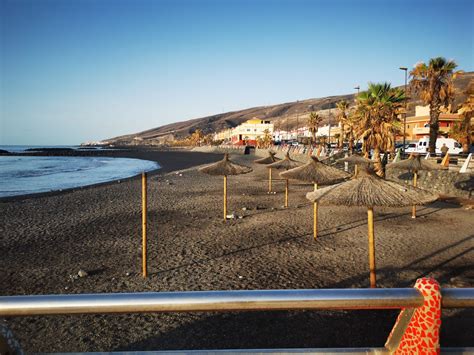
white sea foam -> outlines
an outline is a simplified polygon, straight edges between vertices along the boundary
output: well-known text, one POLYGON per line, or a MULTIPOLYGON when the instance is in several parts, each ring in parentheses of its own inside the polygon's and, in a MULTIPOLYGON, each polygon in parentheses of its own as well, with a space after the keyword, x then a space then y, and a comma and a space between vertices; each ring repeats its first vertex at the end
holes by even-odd
POLYGON ((43 192, 54 191, 100 183, 130 177, 145 171, 154 170, 160 168, 158 163, 145 160, 125 158, 90 157, 61 157, 53 156, 49 157, 7 156, 0 156, 0 197, 15 196, 43 192))

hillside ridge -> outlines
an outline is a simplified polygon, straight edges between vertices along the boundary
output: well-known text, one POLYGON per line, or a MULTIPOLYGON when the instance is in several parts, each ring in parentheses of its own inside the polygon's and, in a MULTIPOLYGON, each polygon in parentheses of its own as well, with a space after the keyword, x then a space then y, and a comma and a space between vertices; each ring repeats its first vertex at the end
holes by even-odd
MULTIPOLYGON (((271 121, 275 125, 275 129, 290 129, 303 126, 308 117, 310 112, 317 111, 323 118, 322 126, 330 122, 336 124, 336 103, 342 100, 346 100, 352 105, 355 99, 356 93, 351 94, 335 95, 321 98, 313 98, 265 106, 259 106, 202 117, 171 123, 137 133, 127 134, 104 140, 104 142, 118 145, 141 144, 158 144, 178 138, 184 138, 199 129, 205 134, 214 133, 225 129, 232 128, 252 118, 257 118, 271 121)), ((455 106, 465 99, 465 91, 470 81, 474 79, 474 72, 467 72, 455 79, 455 87, 456 95, 455 106)), ((409 100, 408 115, 414 114, 414 107, 422 103, 418 100, 409 100)))

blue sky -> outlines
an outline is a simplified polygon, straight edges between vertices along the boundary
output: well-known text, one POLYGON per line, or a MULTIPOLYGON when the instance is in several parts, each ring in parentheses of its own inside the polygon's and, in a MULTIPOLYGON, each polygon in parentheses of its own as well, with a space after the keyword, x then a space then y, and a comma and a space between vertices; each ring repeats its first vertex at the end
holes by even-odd
POLYGON ((473 71, 473 1, 403 0, 314 1, 252 0, 226 1, 174 0, 0 0, 0 144, 76 144, 144 130, 172 122, 250 107, 353 92, 353 87, 360 84, 362 88, 370 81, 388 81, 395 85, 403 84, 403 73, 398 66, 413 66, 416 62, 438 56, 455 59, 464 71, 473 71))

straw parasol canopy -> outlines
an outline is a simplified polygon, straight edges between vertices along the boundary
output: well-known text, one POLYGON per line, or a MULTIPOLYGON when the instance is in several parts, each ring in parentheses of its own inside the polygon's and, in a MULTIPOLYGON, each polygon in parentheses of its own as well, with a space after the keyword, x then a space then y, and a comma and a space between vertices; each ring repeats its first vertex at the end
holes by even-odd
POLYGON ((271 164, 267 165, 268 168, 274 168, 278 170, 288 170, 296 167, 300 165, 300 163, 290 158, 289 153, 287 152, 284 159, 282 160, 277 161, 271 164))
POLYGON ((210 175, 219 176, 224 176, 224 220, 228 219, 227 218, 227 175, 236 175, 245 174, 251 172, 253 169, 249 167, 232 162, 229 158, 228 152, 226 153, 221 161, 208 165, 199 169, 199 171, 210 175))
POLYGON ((360 170, 358 174, 355 178, 345 182, 323 188, 307 194, 307 199, 326 205, 363 206, 373 207, 377 206, 396 207, 403 207, 411 205, 422 205, 436 200, 438 196, 421 189, 405 185, 399 184, 393 181, 385 180, 366 170, 360 170))
POLYGON ((294 179, 302 181, 311 182, 315 184, 324 185, 332 184, 336 182, 340 181, 351 176, 347 173, 336 168, 323 163, 316 157, 312 156, 309 162, 302 166, 297 167, 287 171, 280 173, 280 176, 286 179, 294 179))
MULTIPOLYGON (((254 162, 258 164, 270 164, 275 162, 280 161, 280 159, 275 157, 276 153, 271 151, 268 151, 268 156, 266 157, 255 160, 254 162)), ((271 166, 268 170, 269 177, 268 178, 268 193, 272 193, 272 169, 271 166)))
POLYGON ((408 170, 408 171, 416 173, 421 170, 442 170, 447 169, 446 167, 439 165, 434 162, 425 159, 421 159, 421 155, 412 156, 408 159, 393 163, 387 165, 386 168, 401 169, 408 170))
MULTIPOLYGON (((287 152, 284 159, 273 163, 266 166, 269 168, 274 168, 278 170, 287 170, 298 167, 300 163, 290 158, 289 153, 287 152)), ((284 179, 286 180, 285 189, 285 208, 289 207, 288 206, 288 194, 289 188, 288 179, 284 179)))
MULTIPOLYGON (((413 173, 413 186, 417 186, 418 171, 423 170, 440 170, 447 169, 446 167, 437 164, 431 161, 425 159, 421 159, 421 155, 411 155, 409 159, 404 160, 394 163, 388 164, 386 168, 393 169, 403 169, 413 173)), ((412 218, 416 218, 416 207, 414 204, 412 207, 412 218)))
POLYGON ((376 287, 375 258, 374 226, 373 223, 373 208, 377 206, 400 207, 411 205, 420 205, 432 202, 438 198, 438 196, 418 188, 399 184, 395 182, 385 180, 377 176, 367 169, 360 171, 354 179, 338 184, 326 187, 316 191, 308 193, 306 196, 310 201, 320 203, 324 205, 363 206, 368 207, 368 226, 369 248, 370 282, 371 287, 376 287))
POLYGON ((358 166, 369 166, 374 163, 374 161, 364 157, 356 154, 352 154, 351 156, 343 158, 336 160, 339 162, 345 162, 349 163, 354 164, 354 175, 356 175, 358 171, 358 166))
POLYGON ((210 175, 221 176, 236 175, 245 174, 254 170, 247 166, 246 166, 230 161, 228 153, 225 153, 223 159, 215 163, 206 166, 198 169, 199 171, 210 175))
POLYGON ((276 153, 271 151, 268 151, 268 156, 266 157, 255 160, 254 162, 258 164, 270 164, 280 160, 280 159, 275 157, 276 153))
MULTIPOLYGON (((316 157, 311 157, 309 162, 302 166, 280 173, 280 176, 286 179, 294 179, 302 181, 311 182, 314 184, 314 189, 316 192, 318 185, 327 185, 337 183, 351 176, 349 174, 336 168, 323 163, 316 157)), ((317 218, 318 206, 317 202, 313 202, 313 236, 316 241, 317 235, 317 218)))

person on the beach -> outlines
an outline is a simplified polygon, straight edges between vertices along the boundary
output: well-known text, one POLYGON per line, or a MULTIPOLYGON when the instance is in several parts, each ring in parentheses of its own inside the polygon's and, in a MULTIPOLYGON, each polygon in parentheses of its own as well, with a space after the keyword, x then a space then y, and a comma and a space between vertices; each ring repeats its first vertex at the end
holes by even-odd
POLYGON ((440 147, 441 153, 441 157, 444 157, 447 153, 449 149, 444 142, 441 148, 440 147))

